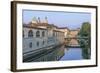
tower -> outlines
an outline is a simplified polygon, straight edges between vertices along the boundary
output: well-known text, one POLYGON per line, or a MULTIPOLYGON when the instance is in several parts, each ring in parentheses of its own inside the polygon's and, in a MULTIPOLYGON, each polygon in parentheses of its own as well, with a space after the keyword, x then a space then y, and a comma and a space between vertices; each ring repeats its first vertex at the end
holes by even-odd
POLYGON ((46 16, 45 19, 45 23, 48 23, 48 20, 46 16))
POLYGON ((40 17, 38 17, 38 23, 41 23, 40 17))
POLYGON ((37 20, 36 17, 33 17, 32 22, 33 24, 37 24, 37 20))

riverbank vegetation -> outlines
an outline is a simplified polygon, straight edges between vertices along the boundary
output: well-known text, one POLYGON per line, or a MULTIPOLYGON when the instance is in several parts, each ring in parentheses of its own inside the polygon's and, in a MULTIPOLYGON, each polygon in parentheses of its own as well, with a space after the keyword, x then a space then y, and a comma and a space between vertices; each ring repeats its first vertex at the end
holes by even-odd
POLYGON ((78 34, 79 38, 80 37, 84 39, 79 39, 79 43, 82 48, 82 55, 84 59, 90 59, 91 51, 91 26, 89 22, 84 22, 82 25, 82 26, 78 34))

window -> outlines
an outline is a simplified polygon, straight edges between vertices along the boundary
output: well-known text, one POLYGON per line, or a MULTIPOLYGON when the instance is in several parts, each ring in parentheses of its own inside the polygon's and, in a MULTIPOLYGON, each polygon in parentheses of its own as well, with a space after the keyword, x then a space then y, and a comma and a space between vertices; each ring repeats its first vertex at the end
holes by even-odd
POLYGON ((44 46, 45 41, 43 41, 42 43, 44 46))
POLYGON ((37 42, 37 46, 39 46, 39 42, 37 42))
POLYGON ((29 48, 32 48, 32 42, 29 43, 29 48))
POLYGON ((42 32, 42 37, 45 37, 45 31, 42 32))
POLYGON ((33 37, 33 31, 31 30, 29 30, 28 35, 28 37, 33 37))
POLYGON ((40 37, 40 31, 37 31, 36 33, 36 37, 40 37))

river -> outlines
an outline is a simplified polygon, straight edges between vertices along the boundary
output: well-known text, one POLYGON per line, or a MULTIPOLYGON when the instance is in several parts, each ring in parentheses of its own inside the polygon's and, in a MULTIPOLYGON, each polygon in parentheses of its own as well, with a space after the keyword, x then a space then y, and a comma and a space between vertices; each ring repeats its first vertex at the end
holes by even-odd
POLYGON ((66 47, 64 52, 65 54, 64 55, 60 60, 60 61, 67 60, 78 60, 83 59, 82 54, 82 49, 80 48, 69 48, 67 49, 66 47))
MULTIPOLYGON (((71 60, 76 60, 89 59, 90 58, 90 54, 89 56, 87 51, 89 50, 85 47, 77 47, 73 46, 69 47, 65 47, 64 45, 50 50, 48 50, 41 54, 37 56, 33 57, 32 57, 26 61, 23 62, 35 62, 48 61, 58 61, 71 60)), ((72 39, 66 44, 69 45, 78 45, 79 46, 80 45, 77 39, 72 39)))

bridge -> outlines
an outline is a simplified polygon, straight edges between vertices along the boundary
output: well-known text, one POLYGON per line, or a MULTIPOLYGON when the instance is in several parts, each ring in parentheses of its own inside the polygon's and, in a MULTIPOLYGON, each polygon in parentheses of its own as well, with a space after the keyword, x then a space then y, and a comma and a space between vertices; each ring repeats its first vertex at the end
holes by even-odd
POLYGON ((75 36, 77 37, 67 37, 64 39, 88 39, 90 37, 81 37, 75 36))
POLYGON ((67 41, 68 41, 65 45, 65 47, 70 48, 80 48, 81 47, 78 41, 78 40, 81 41, 79 40, 80 38, 82 42, 83 41, 86 45, 87 41, 83 39, 88 39, 90 37, 85 37, 75 36, 73 37, 68 37, 64 39, 67 41))
POLYGON ((73 44, 69 45, 65 45, 66 48, 80 48, 81 46, 79 44, 75 45, 77 44, 73 44))

